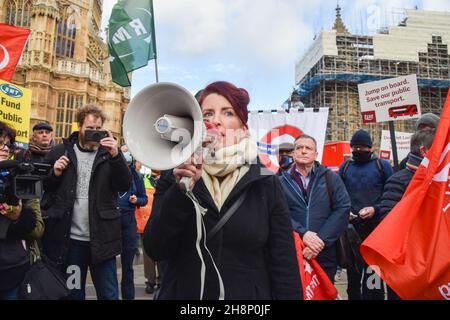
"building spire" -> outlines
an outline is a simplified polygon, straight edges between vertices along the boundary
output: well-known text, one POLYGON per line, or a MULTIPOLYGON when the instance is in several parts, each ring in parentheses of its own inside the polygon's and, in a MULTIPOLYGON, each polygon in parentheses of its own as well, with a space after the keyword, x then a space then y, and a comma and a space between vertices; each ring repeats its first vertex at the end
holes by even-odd
POLYGON ((340 4, 337 4, 336 11, 336 18, 333 30, 336 30, 338 34, 349 34, 349 32, 346 27, 342 19, 341 14, 341 9, 339 5, 340 4))

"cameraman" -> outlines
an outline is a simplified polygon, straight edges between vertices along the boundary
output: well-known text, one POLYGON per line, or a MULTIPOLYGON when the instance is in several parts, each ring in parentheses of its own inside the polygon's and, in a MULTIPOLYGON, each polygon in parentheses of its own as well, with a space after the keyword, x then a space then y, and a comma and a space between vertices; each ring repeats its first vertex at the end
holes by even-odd
MULTIPOLYGON (((42 236, 44 228, 39 207, 39 200, 19 200, 18 205, 12 205, 5 203, 0 203, 0 300, 15 300, 19 298, 19 288, 29 267, 29 257, 23 240, 37 239, 42 236)), ((16 132, 12 129, 0 121, 0 162, 11 159, 13 152, 16 132)), ((6 181, 7 177, 2 177, 2 182, 6 181)), ((0 198, 6 195, 0 193, 0 198)))
POLYGON ((99 141, 87 134, 87 130, 95 130, 95 136, 102 136, 102 130, 106 117, 101 109, 91 104, 78 110, 77 117, 79 132, 75 132, 61 144, 54 147, 46 157, 46 162, 53 166, 53 174, 44 183, 44 189, 54 201, 45 212, 46 218, 46 231, 43 238, 44 253, 72 276, 74 268, 81 277, 80 285, 71 289, 71 298, 75 300, 84 300, 87 271, 89 267, 98 299, 118 299, 118 286, 116 264, 116 256, 120 254, 122 249, 121 232, 121 213, 117 207, 118 192, 127 192, 130 188, 131 174, 124 157, 111 133, 99 141))

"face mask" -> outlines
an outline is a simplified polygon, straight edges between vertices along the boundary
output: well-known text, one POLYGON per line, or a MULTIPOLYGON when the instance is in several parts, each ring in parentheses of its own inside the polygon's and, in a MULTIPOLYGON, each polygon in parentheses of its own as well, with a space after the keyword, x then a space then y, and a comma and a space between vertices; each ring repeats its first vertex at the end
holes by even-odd
POLYGON ((370 161, 372 157, 372 152, 368 151, 367 152, 359 151, 356 151, 352 152, 353 156, 353 160, 357 163, 366 163, 370 161))
POLYGON ((283 155, 280 162, 280 168, 284 170, 288 169, 289 167, 293 162, 293 156, 283 155))
POLYGON ((133 160, 132 156, 130 152, 126 152, 123 154, 126 161, 129 166, 131 164, 133 160))

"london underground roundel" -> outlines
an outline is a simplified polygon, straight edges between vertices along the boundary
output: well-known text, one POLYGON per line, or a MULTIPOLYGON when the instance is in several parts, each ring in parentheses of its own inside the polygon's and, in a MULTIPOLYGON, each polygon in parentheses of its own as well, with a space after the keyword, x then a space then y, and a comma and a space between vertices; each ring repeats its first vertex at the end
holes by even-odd
POLYGON ((273 129, 264 136, 262 138, 258 143, 258 149, 259 157, 261 161, 271 172, 276 173, 279 169, 279 165, 276 150, 273 146, 277 146, 281 143, 287 141, 293 142, 296 138, 302 134, 302 132, 299 128, 289 125, 285 125, 273 129))

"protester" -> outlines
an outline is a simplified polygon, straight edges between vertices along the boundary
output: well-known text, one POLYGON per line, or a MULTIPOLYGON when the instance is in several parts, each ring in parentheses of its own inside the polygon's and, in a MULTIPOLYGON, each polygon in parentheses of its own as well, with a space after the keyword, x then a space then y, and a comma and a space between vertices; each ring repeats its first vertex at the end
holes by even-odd
POLYGON ((318 155, 316 139, 308 135, 303 134, 295 140, 294 160, 295 164, 290 170, 283 172, 280 178, 291 213, 292 222, 294 229, 301 237, 306 247, 303 253, 305 259, 316 259, 319 264, 333 283, 337 269, 336 242, 344 231, 347 224, 350 207, 350 200, 343 184, 338 175, 316 161, 318 155))
POLYGON ((44 252, 66 271, 68 266, 77 266, 81 275, 81 287, 76 287, 71 290, 71 298, 85 300, 85 286, 88 266, 99 299, 118 299, 118 286, 116 264, 116 256, 121 253, 121 214, 117 207, 118 192, 127 192, 130 188, 131 174, 126 162, 113 137, 112 133, 108 131, 108 136, 99 141, 86 141, 86 130, 101 130, 106 119, 105 115, 97 106, 88 105, 78 110, 77 120, 80 131, 74 133, 61 144, 57 145, 47 156, 45 160, 53 166, 53 173, 44 183, 45 193, 52 193, 54 201, 46 212, 46 229, 43 240, 44 252))
MULTIPOLYGON (((148 294, 152 294, 159 289, 161 284, 162 274, 161 262, 153 261, 147 254, 144 249, 143 259, 144 267, 144 273, 146 280, 145 284, 146 284, 145 292, 148 294)), ((141 213, 148 219, 144 222, 147 223, 151 213, 153 206, 153 195, 154 195, 156 186, 160 177, 160 170, 151 170, 151 173, 145 174, 144 177, 144 181, 147 195, 149 199, 147 206, 143 208, 138 209, 141 210, 145 209, 145 213, 141 213)), ((142 229, 141 240, 143 246, 143 232, 146 226, 142 229)))
POLYGON ((290 169, 294 163, 293 156, 294 148, 295 148, 293 143, 283 143, 279 146, 278 151, 278 161, 280 168, 278 172, 278 176, 279 175, 283 174, 281 173, 290 169))
POLYGON ((247 123, 249 97, 247 91, 226 82, 215 82, 205 88, 199 99, 204 119, 217 128, 215 150, 206 157, 211 160, 201 164, 201 158, 194 155, 190 164, 184 164, 174 169, 173 174, 177 183, 172 183, 173 178, 164 174, 158 183, 154 199, 160 203, 152 213, 144 234, 144 246, 150 257, 157 261, 165 260, 167 264, 164 271, 159 299, 204 299, 208 300, 221 298, 234 300, 241 299, 302 299, 302 292, 289 214, 278 179, 274 175, 261 176, 262 165, 256 163, 257 156, 256 145, 249 137, 247 123), (211 239, 207 237, 222 216, 239 200, 243 201, 228 221, 211 239), (180 181, 183 176, 192 178, 194 196, 183 192, 180 181), (203 233, 197 219, 202 214, 206 236, 199 240, 198 235, 203 233), (195 197, 206 211, 195 205, 195 197))
POLYGON ((50 124, 44 123, 39 123, 34 126, 32 130, 33 132, 27 150, 23 150, 16 155, 16 160, 23 162, 40 163, 44 161, 45 157, 52 148, 53 146, 52 135, 53 129, 50 124))
MULTIPOLYGON (((351 198, 351 221, 362 241, 373 231, 376 226, 375 211, 375 205, 379 203, 387 179, 393 174, 393 170, 388 161, 379 159, 373 152, 372 147, 372 140, 369 134, 362 129, 355 132, 352 137, 350 144, 352 151, 353 158, 343 163, 339 169, 339 173, 351 198)), ((352 268, 347 268, 348 285, 347 290, 349 300, 384 300, 384 290, 381 279, 377 279, 380 286, 374 286, 368 283, 369 276, 378 277, 372 270, 368 270, 368 266, 364 264, 364 270, 355 270, 352 268)))
MULTIPOLYGON (((427 128, 417 131, 411 138, 411 151, 406 166, 406 168, 394 174, 387 180, 381 200, 378 206, 376 206, 376 219, 380 222, 385 218, 401 199, 419 166, 433 143, 435 131, 436 130, 427 128)), ((399 297, 388 287, 388 300, 399 300, 399 297)))
MULTIPOLYGON (((424 114, 417 120, 416 125, 416 132, 423 129, 437 129, 438 125, 439 125, 440 117, 432 113, 427 113, 425 114, 424 114)), ((402 170, 406 168, 406 163, 408 162, 410 153, 405 159, 403 159, 399 165, 399 170, 402 170)))
MULTIPOLYGON (((42 236, 44 229, 44 225, 41 216, 39 204, 39 200, 35 199, 29 200, 19 200, 16 205, 6 203, 6 194, 2 193, 7 182, 8 177, 3 175, 0 179, 0 212, 0 300, 15 300, 19 299, 19 287, 24 278, 26 273, 30 266, 29 256, 27 252, 27 246, 24 246, 24 241, 29 240, 38 239, 42 236)), ((0 162, 10 159, 13 154, 16 132, 1 121, 0 123, 0 162)))
POLYGON ((122 242, 121 265, 122 270, 121 287, 122 299, 127 300, 135 300, 134 274, 133 265, 135 254, 138 249, 138 239, 137 226, 135 214, 135 208, 147 205, 148 198, 145 190, 143 177, 136 169, 134 165, 132 156, 127 146, 122 146, 121 150, 132 174, 132 181, 130 190, 118 194, 118 203, 122 216, 122 242))

